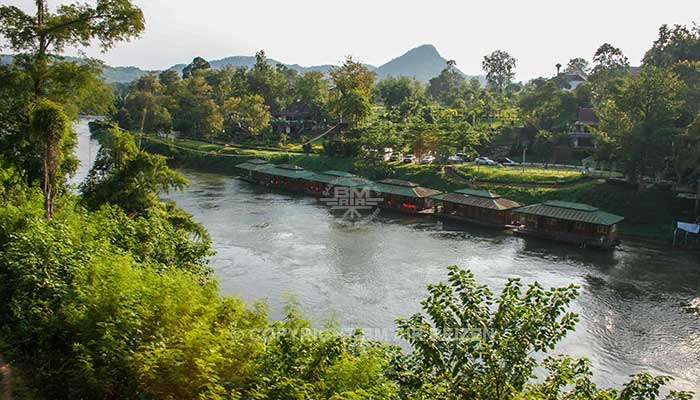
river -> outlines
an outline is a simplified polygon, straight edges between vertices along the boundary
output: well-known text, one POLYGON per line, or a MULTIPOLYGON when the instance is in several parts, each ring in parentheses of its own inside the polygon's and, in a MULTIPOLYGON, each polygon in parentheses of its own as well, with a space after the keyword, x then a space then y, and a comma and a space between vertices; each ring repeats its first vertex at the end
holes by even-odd
MULTIPOLYGON (((180 170, 191 183, 187 190, 165 196, 189 212, 210 231, 216 253, 211 260, 223 293, 240 296, 247 301, 267 301, 272 318, 282 318, 284 305, 293 298, 313 322, 320 326, 334 320, 342 329, 361 328, 371 337, 397 342, 392 333, 396 317, 408 317, 419 310, 421 300, 427 295, 426 284, 446 280, 446 266, 455 265, 472 270, 479 281, 498 291, 509 277, 519 277, 526 283, 537 281, 546 286, 563 286, 574 283, 581 287, 581 294, 572 306, 581 318, 576 330, 559 344, 557 352, 586 357, 592 360, 596 383, 618 387, 631 374, 643 370, 675 377, 670 388, 700 391, 700 254, 687 252, 673 252, 661 247, 627 241, 614 252, 599 252, 538 240, 518 238, 499 232, 460 224, 444 223, 430 218, 381 214, 376 219, 364 224, 346 223, 313 198, 268 190, 239 180, 232 176, 180 170)), ((85 161, 94 149, 81 140, 78 155, 85 161)), ((81 137, 88 134, 79 128, 81 137)))

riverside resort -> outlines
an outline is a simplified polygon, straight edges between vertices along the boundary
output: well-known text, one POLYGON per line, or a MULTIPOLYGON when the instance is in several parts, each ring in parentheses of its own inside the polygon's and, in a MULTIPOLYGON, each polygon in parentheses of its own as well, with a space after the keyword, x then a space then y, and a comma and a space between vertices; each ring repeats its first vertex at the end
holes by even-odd
POLYGON ((0 5, 0 400, 108 399, 179 400, 700 400, 700 1, 592 0, 585 4, 543 2, 357 1, 351 2, 234 2, 219 0, 1 0, 0 5))

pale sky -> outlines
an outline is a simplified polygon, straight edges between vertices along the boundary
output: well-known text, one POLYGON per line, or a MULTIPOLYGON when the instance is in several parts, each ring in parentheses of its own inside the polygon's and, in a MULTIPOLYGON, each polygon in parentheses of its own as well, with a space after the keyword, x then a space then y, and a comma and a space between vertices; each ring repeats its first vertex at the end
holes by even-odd
MULTIPOLYGON (((133 0, 145 11, 146 31, 139 40, 120 44, 104 55, 97 49, 87 49, 87 54, 102 59, 111 65, 132 65, 147 69, 163 69, 177 63, 187 63, 196 55, 211 60, 233 55, 251 55, 263 48, 268 56, 283 62, 305 65, 339 64, 348 53, 360 61, 378 66, 420 44, 433 44, 444 58, 456 60, 458 67, 467 74, 481 74, 481 62, 484 55, 496 49, 506 50, 518 60, 516 73, 519 80, 552 74, 557 61, 565 64, 572 57, 584 57, 590 60, 597 47, 606 41, 621 48, 635 66, 655 39, 660 24, 688 24, 700 19, 700 0, 590 0, 583 2, 544 0, 492 0, 479 2, 438 0, 427 1, 407 0, 286 0, 223 1, 218 0, 133 0)), ((34 0, 2 0, 3 4, 8 4, 31 10, 34 0)), ((50 6, 69 1, 49 0, 50 6)))

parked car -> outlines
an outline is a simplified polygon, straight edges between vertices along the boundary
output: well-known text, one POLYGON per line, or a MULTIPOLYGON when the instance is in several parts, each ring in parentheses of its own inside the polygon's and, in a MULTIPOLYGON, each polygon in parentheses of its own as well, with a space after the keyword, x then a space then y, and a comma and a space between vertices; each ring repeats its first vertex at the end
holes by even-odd
POLYGON ((487 157, 478 157, 477 159, 476 157, 475 163, 478 165, 489 165, 494 166, 499 164, 495 161, 487 157))
POLYGON ((457 155, 453 156, 452 156, 447 159, 447 164, 452 165, 458 164, 462 164, 464 163, 464 159, 461 157, 457 155))
POLYGON ((461 158, 463 162, 467 162, 471 161, 471 157, 465 153, 456 153, 456 155, 454 156, 461 158))
POLYGON ((400 154, 396 153, 395 153, 391 155, 388 160, 390 162, 397 162, 401 160, 402 158, 400 154))
POLYGON ((515 166, 519 164, 510 159, 506 157, 503 158, 500 158, 496 159, 497 162, 504 166, 515 166))
POLYGON ((411 154, 408 154, 403 157, 403 162, 406 163, 412 163, 416 161, 416 159, 415 155, 411 154))
POLYGON ((435 157, 431 155, 426 155, 418 162, 421 164, 429 164, 435 161, 435 157))

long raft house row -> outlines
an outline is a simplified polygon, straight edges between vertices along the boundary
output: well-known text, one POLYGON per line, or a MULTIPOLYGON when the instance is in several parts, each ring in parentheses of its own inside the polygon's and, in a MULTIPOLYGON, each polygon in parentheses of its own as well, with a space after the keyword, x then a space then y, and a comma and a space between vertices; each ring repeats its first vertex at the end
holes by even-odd
POLYGON ((442 218, 500 229, 512 229, 516 235, 536 237, 574 244, 584 247, 611 249, 619 243, 617 226, 624 218, 585 204, 557 201, 552 201, 525 206, 485 190, 463 189, 449 194, 423 187, 411 182, 392 179, 386 179, 374 182, 344 171, 329 171, 315 173, 294 165, 275 165, 263 160, 255 159, 238 165, 243 180, 269 187, 310 194, 319 197, 328 196, 334 187, 371 191, 373 198, 380 199, 378 207, 411 214, 434 214, 442 218))

